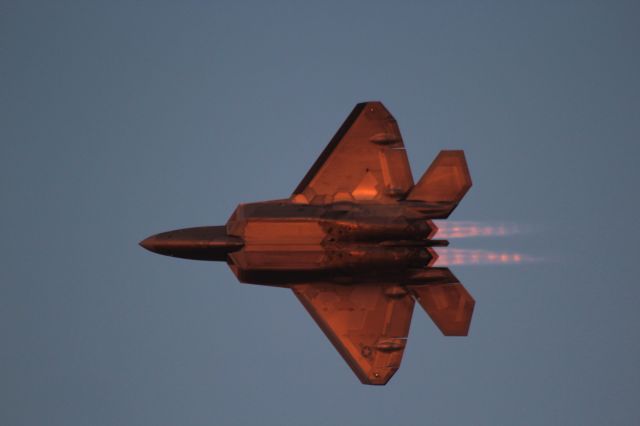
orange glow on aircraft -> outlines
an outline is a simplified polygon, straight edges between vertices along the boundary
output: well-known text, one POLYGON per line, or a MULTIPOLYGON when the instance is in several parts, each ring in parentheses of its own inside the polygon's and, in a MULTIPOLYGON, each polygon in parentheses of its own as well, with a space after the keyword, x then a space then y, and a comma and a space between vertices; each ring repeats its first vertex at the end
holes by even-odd
MULTIPOLYGON (((403 141, 395 119, 380 102, 368 102, 357 105, 291 195, 283 199, 239 205, 225 225, 181 229, 153 235, 139 243, 145 248, 159 254, 188 259, 226 262, 240 282, 290 289, 295 295, 360 380, 365 384, 384 385, 399 368, 405 348, 414 307, 418 303, 445 336, 467 336, 476 301, 448 268, 432 266, 437 256, 433 248, 447 246, 449 241, 433 239, 436 227, 431 220, 448 218, 472 185, 463 150, 444 150, 440 152, 418 182, 414 183, 403 141)), ((445 258, 447 264, 465 264, 467 256, 457 252, 445 258)), ((445 226, 444 237, 476 232, 475 228, 450 230, 445 226)), ((471 254, 470 261, 485 262, 486 254, 471 254)), ((283 348, 297 343, 283 341, 283 348)))

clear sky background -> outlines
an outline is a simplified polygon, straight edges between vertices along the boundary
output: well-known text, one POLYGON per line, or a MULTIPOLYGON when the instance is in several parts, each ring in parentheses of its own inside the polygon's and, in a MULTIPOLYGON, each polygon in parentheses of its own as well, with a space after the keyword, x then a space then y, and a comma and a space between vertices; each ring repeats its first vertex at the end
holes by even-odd
POLYGON ((640 425, 640 284, 638 279, 640 122, 640 5, 634 1, 340 2, 40 2, 4 0, 0 10, 0 425, 25 425, 571 425, 640 425), (399 122, 416 179, 441 149, 465 149, 474 185, 451 219, 519 223, 536 227, 536 232, 512 238, 456 241, 455 247, 520 251, 546 260, 520 266, 452 268, 477 301, 469 338, 444 338, 421 310, 416 309, 403 366, 386 387, 362 386, 289 290, 239 284, 225 264, 178 260, 151 254, 136 244, 147 235, 180 227, 223 224, 238 203, 288 197, 356 102, 381 99, 399 122))

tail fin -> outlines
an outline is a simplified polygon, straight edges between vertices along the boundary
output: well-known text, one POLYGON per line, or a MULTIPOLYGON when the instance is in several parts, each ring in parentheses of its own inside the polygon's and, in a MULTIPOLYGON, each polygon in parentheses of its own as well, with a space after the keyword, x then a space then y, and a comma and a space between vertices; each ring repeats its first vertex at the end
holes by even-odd
POLYGON ((410 201, 419 201, 443 204, 449 207, 445 218, 451 213, 472 185, 471 180, 463 150, 443 150, 438 155, 424 174, 420 180, 411 190, 406 199, 410 201))
POLYGON ((437 281, 423 284, 411 284, 406 286, 414 297, 428 314, 436 325, 445 336, 467 336, 475 303, 473 298, 448 268, 434 268, 430 270, 439 274, 437 281))

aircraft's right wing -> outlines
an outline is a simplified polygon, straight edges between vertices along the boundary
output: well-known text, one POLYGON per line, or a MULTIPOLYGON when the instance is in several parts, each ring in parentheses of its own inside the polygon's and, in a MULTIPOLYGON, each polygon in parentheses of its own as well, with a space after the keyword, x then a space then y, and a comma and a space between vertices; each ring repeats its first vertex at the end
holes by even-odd
POLYGON ((414 301, 404 288, 394 285, 364 285, 352 286, 332 284, 305 284, 292 286, 292 290, 363 384, 385 385, 400 366, 407 338, 414 305, 414 301))
POLYGON ((397 198, 405 195, 413 187, 413 179, 401 135, 395 120, 381 102, 366 102, 356 106, 298 186, 291 197, 294 202, 301 203, 326 204, 337 201, 374 200, 379 203, 393 203, 397 198))

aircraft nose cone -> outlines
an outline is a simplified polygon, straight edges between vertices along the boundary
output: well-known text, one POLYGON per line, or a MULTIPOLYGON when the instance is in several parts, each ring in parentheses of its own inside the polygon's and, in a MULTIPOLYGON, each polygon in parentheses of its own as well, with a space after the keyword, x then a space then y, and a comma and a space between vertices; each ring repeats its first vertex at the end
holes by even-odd
POLYGON ((151 236, 139 242, 139 245, 144 248, 152 252, 158 252, 156 251, 157 245, 157 239, 155 236, 151 236))
POLYGON ((204 260, 223 261, 227 260, 227 254, 238 250, 242 248, 244 244, 242 240, 236 237, 227 235, 225 226, 210 226, 206 227, 185 228, 153 235, 139 242, 140 246, 154 253, 169 256, 197 260, 204 260))

